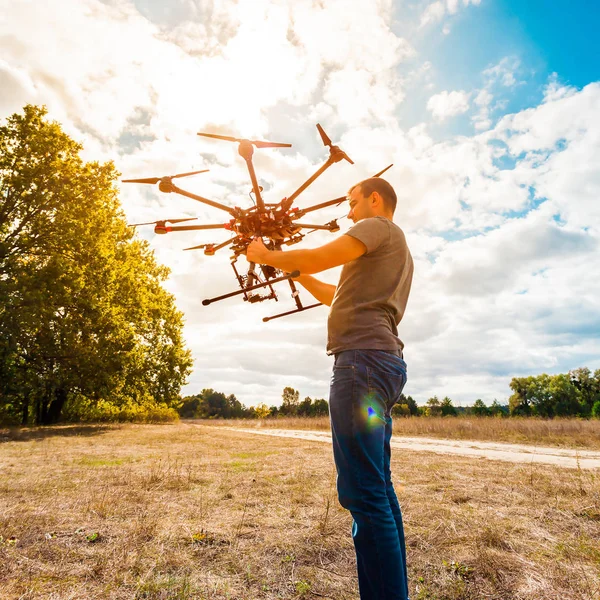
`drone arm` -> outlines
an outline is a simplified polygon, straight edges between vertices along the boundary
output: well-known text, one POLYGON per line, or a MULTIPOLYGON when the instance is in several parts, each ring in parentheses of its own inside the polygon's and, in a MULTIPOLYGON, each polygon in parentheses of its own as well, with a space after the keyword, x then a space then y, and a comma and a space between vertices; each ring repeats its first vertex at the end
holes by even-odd
POLYGON ((232 208, 224 205, 212 200, 204 198, 195 194, 186 191, 182 189, 171 183, 172 191, 179 194, 206 204, 225 211, 235 217, 235 210, 232 208))
POLYGON ((307 208, 299 209, 292 217, 292 219, 299 218, 303 216, 307 213, 334 205, 338 205, 347 200, 347 196, 343 196, 329 201, 312 206, 307 208))
POLYGON ((297 197, 312 183, 332 165, 336 162, 330 156, 322 167, 319 168, 315 174, 314 174, 295 191, 292 195, 287 198, 287 203, 289 207, 297 197))
POLYGON ((224 229, 229 227, 229 223, 225 224, 214 224, 200 225, 178 226, 169 226, 168 229, 169 232, 178 231, 188 231, 203 230, 220 229, 224 229))
POLYGON ((310 224, 300 223, 294 222, 294 227, 297 227, 305 229, 320 230, 325 230, 330 231, 335 230, 339 230, 339 225, 336 229, 330 224, 318 225, 314 224, 310 224))
MULTIPOLYGON (((310 212, 331 206, 340 204, 344 201, 347 200, 347 196, 344 196, 325 202, 303 209, 297 209, 295 213, 292 217, 293 219, 303 217, 306 213, 310 212)), ((379 177, 394 165, 391 164, 385 168, 371 177, 375 177, 373 178, 379 177)), ((289 205, 291 206, 291 201, 290 203, 288 198, 289 205)))
POLYGON ((300 275, 295 281, 300 284, 317 300, 323 304, 331 307, 337 286, 325 283, 309 275, 300 275))
POLYGON ((252 259, 263 264, 269 265, 286 272, 299 271, 303 274, 312 274, 338 266, 357 259, 367 251, 366 246, 354 237, 343 235, 337 239, 319 248, 287 251, 267 251, 258 258, 253 254, 252 259))

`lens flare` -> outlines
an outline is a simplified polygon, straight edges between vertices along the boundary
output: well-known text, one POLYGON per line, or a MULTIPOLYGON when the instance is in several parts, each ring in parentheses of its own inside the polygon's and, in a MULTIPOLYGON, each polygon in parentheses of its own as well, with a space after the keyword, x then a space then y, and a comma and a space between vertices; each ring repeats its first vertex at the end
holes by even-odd
POLYGON ((364 422, 368 429, 372 429, 377 426, 386 425, 386 420, 383 415, 383 409, 381 401, 377 394, 373 392, 371 392, 364 396, 361 402, 361 412, 364 422))

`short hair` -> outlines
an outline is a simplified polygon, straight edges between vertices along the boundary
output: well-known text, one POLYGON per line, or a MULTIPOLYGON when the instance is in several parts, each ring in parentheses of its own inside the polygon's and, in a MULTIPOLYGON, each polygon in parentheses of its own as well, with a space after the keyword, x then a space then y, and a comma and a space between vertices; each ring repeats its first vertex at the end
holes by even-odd
POLYGON ((383 179, 378 177, 371 177, 360 182, 351 187, 347 194, 349 194, 356 188, 360 186, 360 191, 365 198, 370 196, 373 192, 377 192, 382 198, 384 202, 384 206, 393 214, 396 208, 397 200, 397 196, 393 188, 390 183, 383 179))

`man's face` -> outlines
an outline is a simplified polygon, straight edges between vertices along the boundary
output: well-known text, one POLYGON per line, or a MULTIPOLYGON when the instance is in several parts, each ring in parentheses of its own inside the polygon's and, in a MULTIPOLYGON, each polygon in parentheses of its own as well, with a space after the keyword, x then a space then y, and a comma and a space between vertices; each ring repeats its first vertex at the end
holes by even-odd
POLYGON ((369 198, 365 198, 362 193, 360 186, 356 186, 350 193, 348 197, 350 207, 350 211, 347 216, 355 223, 361 220, 372 216, 371 205, 369 198))

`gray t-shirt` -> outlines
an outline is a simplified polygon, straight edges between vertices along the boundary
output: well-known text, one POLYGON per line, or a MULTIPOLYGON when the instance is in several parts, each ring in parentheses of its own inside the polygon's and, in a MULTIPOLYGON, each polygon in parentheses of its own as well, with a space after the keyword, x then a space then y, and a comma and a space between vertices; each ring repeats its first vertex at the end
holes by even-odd
POLYGON ((413 261, 403 231, 389 219, 379 216, 360 220, 346 233, 364 243, 368 251, 357 259, 344 265, 329 312, 327 352, 328 356, 349 349, 373 349, 391 352, 402 351, 404 345, 398 337, 397 326, 403 317, 411 286, 413 271, 413 261))

